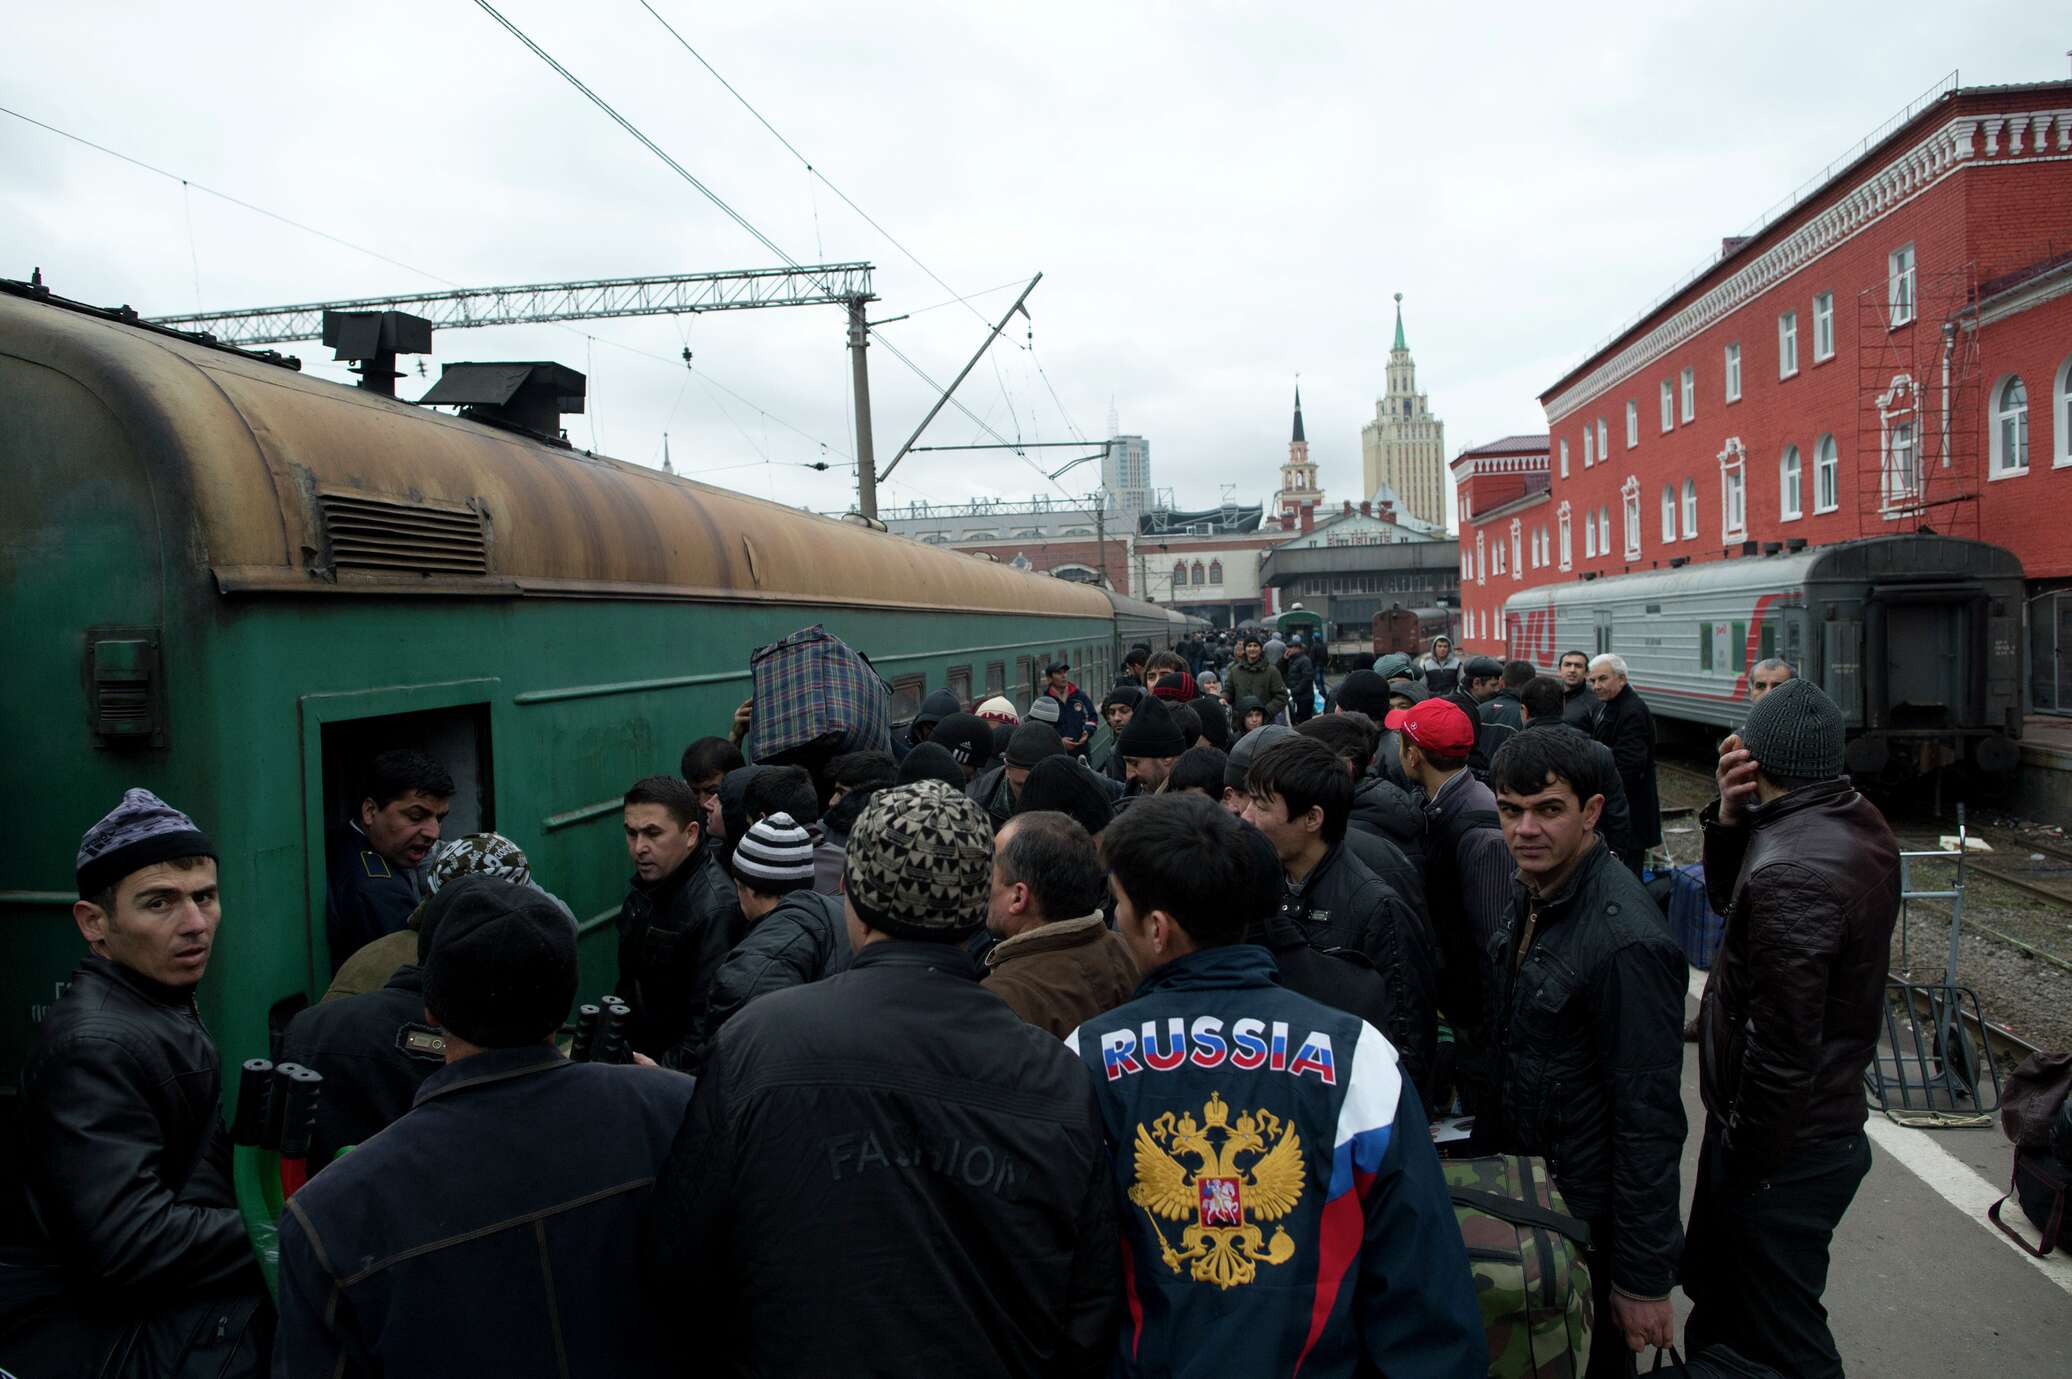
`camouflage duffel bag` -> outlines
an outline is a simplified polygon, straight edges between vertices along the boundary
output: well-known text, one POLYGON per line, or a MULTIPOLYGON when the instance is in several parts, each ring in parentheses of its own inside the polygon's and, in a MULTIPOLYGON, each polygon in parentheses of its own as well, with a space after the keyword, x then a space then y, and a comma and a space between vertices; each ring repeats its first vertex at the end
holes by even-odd
POLYGON ((1587 1367, 1593 1321, 1591 1280, 1581 1252, 1589 1243, 1588 1225, 1568 1214, 1541 1158, 1510 1155, 1442 1162, 1442 1166, 1471 1265, 1489 1349, 1491 1379, 1580 1379, 1587 1367))

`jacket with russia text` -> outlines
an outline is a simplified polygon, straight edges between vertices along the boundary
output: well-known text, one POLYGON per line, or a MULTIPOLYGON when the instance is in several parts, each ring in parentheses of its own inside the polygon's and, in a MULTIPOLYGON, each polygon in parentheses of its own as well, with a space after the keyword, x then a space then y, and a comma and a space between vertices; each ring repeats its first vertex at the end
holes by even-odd
POLYGON ((1126 1376, 1386 1376, 1390 1379, 1480 1379, 1489 1359, 1469 1265, 1421 1104, 1387 1040, 1366 1021, 1284 989, 1268 951, 1242 943, 1186 954, 1149 974, 1130 1003, 1085 1023, 1066 1040, 1093 1075, 1113 1156, 1113 1184, 1121 1220, 1128 1307, 1115 1373, 1126 1376))
POLYGON ((1708 1115, 1723 1125, 1734 1177, 1753 1184, 1780 1169, 1796 1141, 1855 1134, 1868 1115, 1861 1085, 1882 1027, 1890 937, 1899 908, 1900 874, 1897 844, 1882 814, 1844 779, 1806 786, 1748 810, 1741 824, 1721 825, 1716 801, 1702 813, 1705 872, 1712 905, 1725 919, 1725 937, 1705 989, 1700 1016, 1700 1090, 1708 1115))
POLYGON ((677 1332, 697 1348, 699 1372, 786 1375, 1093 1376, 1105 1371, 1122 1311, 1115 1215, 1093 1086, 1062 1044, 983 989, 960 943, 879 940, 862 947, 844 973, 757 999, 720 1030, 659 1182, 647 1240, 650 1279, 675 1312, 677 1332))

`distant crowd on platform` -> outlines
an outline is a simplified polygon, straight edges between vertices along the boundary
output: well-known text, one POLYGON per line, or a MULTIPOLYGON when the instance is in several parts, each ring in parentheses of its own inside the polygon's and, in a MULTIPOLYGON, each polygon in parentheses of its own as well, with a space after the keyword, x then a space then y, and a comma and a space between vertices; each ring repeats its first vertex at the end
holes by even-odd
MULTIPOLYGON (((1828 1241, 1869 1166, 1861 1078, 1874 1047, 1900 872, 1891 830, 1843 774, 1843 715, 1817 686, 1770 667, 1701 816, 1706 884, 1726 930, 1693 1030, 1706 1122, 1688 1225, 1680 1212, 1686 963, 1641 875, 1660 836, 1651 722, 1617 655, 1562 654, 1556 676, 1451 650, 1385 657, 1324 690, 1322 647, 1230 634, 1129 653, 1098 699, 1057 662, 1027 706, 936 691, 888 737, 758 752, 785 701, 757 698, 622 796, 625 888, 608 1003, 580 989, 577 918, 509 836, 443 833, 458 790, 448 765, 405 745, 375 755, 326 855, 330 989, 279 1030, 274 1055, 322 1076, 305 1182, 257 1223, 221 1115, 223 1069, 193 1000, 223 936, 288 918, 250 913, 237 890, 253 859, 220 853, 200 822, 139 787, 85 831, 75 859, 82 964, 43 1022, 22 1080, 20 1197, 0 1254, 0 1366, 20 1375, 758 1374, 1475 1376, 1524 1372, 1486 1322, 1439 1152, 1537 1158, 1577 1222, 1594 1308, 1586 1372, 1559 1337, 1568 1375, 1634 1375, 1636 1355, 1674 1340, 1673 1290, 1695 1302, 1682 1338, 1692 1374, 1840 1376, 1822 1305, 1828 1241), (624 1036, 629 1062, 578 1056, 597 1017, 624 1036), (254 1259, 256 1227, 278 1225, 277 1310, 254 1259)), ((297 973, 222 970, 210 980, 290 985, 297 973)))

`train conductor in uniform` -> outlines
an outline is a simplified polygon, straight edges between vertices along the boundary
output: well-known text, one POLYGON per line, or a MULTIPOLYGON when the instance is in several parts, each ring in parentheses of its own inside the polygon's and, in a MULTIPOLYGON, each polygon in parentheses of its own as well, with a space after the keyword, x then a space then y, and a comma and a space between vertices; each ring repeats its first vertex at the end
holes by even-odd
POLYGON ((379 753, 370 764, 366 788, 354 814, 331 832, 327 845, 327 900, 326 929, 333 972, 365 944, 401 930, 426 895, 419 869, 437 842, 456 787, 449 772, 433 758, 417 751, 393 750, 379 753))

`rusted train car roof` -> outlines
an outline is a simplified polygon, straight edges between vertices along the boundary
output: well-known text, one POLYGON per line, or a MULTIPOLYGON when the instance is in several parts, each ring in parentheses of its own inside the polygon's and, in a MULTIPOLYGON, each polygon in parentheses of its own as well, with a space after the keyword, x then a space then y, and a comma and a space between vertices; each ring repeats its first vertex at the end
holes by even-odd
POLYGON ((200 550, 224 593, 409 593, 680 598, 1113 617, 1099 590, 986 562, 611 459, 562 448, 298 373, 247 355, 12 296, 0 296, 0 352, 63 372, 89 390, 118 417, 161 491, 190 506, 200 550), (479 573, 354 570, 335 560, 326 515, 372 501, 377 519, 411 529, 413 508, 425 512, 433 540, 480 517, 479 573))

